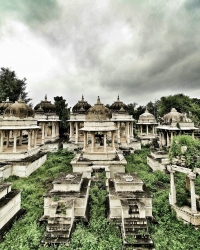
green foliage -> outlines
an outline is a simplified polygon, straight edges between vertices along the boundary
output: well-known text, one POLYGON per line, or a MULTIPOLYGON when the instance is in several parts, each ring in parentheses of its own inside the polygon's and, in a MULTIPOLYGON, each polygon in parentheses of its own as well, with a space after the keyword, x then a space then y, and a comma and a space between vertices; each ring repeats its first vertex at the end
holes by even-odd
POLYGON ((62 121, 60 121, 60 132, 62 133, 66 132, 68 125, 67 121, 69 118, 70 113, 68 107, 67 109, 68 105, 68 103, 67 105, 65 98, 64 100, 62 96, 58 96, 54 97, 54 103, 56 107, 56 114, 60 117, 58 118, 62 121))
POLYGON ((181 162, 184 164, 184 168, 185 167, 193 169, 196 167, 200 167, 200 141, 198 140, 193 139, 191 136, 184 135, 180 135, 173 138, 173 141, 171 147, 170 146, 169 157, 170 163, 173 163, 175 157, 181 162), (185 151, 186 152, 182 152, 181 148, 182 146, 186 146, 187 147, 185 151))
MULTIPOLYGON (((44 205, 43 195, 51 186, 53 181, 59 173, 63 171, 70 172, 72 171, 70 164, 73 154, 65 149, 66 150, 62 149, 55 153, 49 153, 47 160, 40 168, 33 173, 27 178, 21 178, 14 176, 9 177, 5 182, 12 182, 12 188, 18 189, 22 189, 22 206, 26 211, 25 215, 22 218, 15 222, 11 230, 5 235, 4 240, 0 245, 0 249, 9 250, 19 250, 45 249, 45 247, 39 248, 40 241, 42 238, 45 230, 44 226, 40 226, 38 222, 39 218, 43 215, 43 203, 44 205)), ((49 250, 54 248, 48 248, 49 250)))
POLYGON ((26 80, 25 78, 23 79, 22 80, 17 78, 15 71, 12 71, 8 68, 3 68, 2 66, 0 73, 0 101, 5 101, 8 96, 10 100, 14 102, 19 99, 20 93, 21 95, 23 100, 27 103, 32 100, 29 98, 28 97, 28 92, 26 92, 26 80))
MULTIPOLYGON (((82 224, 83 223, 78 224, 75 231, 72 236, 71 243, 68 249, 73 250, 71 249, 91 250, 95 249, 99 250, 110 249, 115 250, 121 249, 122 245, 120 230, 116 227, 114 223, 108 223, 105 217, 105 206, 107 191, 103 189, 99 189, 99 186, 95 185, 90 189, 91 202, 90 219, 88 227, 82 224)), ((102 183, 101 186, 105 186, 102 183)), ((104 182, 104 180, 101 181, 104 182)))
MULTIPOLYGON (((156 224, 149 224, 149 231, 151 235, 155 245, 155 250, 193 250, 200 249, 198 241, 200 237, 200 230, 195 230, 193 226, 185 224, 183 222, 176 219, 175 211, 172 211, 169 205, 169 200, 170 182, 169 175, 161 172, 160 171, 152 172, 146 163, 146 158, 149 153, 149 149, 143 147, 142 150, 138 151, 131 155, 126 158, 128 162, 126 169, 127 172, 138 172, 138 174, 144 182, 149 188, 153 196, 153 215, 158 223, 156 224)), ((180 173, 175 173, 175 179, 177 194, 177 200, 186 203, 190 202, 189 199, 189 194, 185 187, 185 175, 180 173)), ((200 178, 197 178, 195 186, 197 190, 197 194, 200 194, 200 189, 198 185, 200 186, 200 178)))

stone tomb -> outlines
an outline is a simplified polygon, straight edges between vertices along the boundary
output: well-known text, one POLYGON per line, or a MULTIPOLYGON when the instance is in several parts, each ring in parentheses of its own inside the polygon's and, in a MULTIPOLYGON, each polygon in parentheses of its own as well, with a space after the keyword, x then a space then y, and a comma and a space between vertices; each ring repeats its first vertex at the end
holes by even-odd
POLYGON ((11 183, 0 183, 0 236, 2 236, 4 232, 7 228, 9 228, 13 221, 20 212, 21 206, 21 190, 11 190, 11 183))
POLYGON ((137 173, 128 174, 122 173, 115 173, 114 178, 109 180, 109 184, 108 188, 109 194, 109 208, 110 206, 109 220, 118 221, 119 225, 121 225, 123 244, 128 247, 135 247, 145 249, 153 249, 153 243, 149 234, 148 229, 147 222, 147 218, 152 218, 152 197, 149 191, 144 184, 142 180, 138 177, 137 173), (132 242, 129 241, 130 237, 132 238, 132 242))
POLYGON ((82 173, 74 173, 70 174, 66 173, 61 173, 57 179, 53 183, 53 188, 48 192, 44 196, 44 214, 40 220, 41 221, 47 221, 46 232, 45 236, 42 240, 42 243, 66 243, 69 239, 74 223, 75 219, 83 218, 86 222, 88 220, 87 215, 87 208, 89 193, 90 179, 82 179, 82 173))

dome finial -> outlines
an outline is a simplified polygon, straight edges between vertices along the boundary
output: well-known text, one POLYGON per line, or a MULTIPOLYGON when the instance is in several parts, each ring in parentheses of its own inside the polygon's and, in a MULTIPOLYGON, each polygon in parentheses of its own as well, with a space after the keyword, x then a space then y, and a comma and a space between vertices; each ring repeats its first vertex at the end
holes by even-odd
POLYGON ((6 102, 9 102, 9 97, 7 97, 6 100, 6 102))
POLYGON ((117 99, 118 103, 120 101, 119 94, 117 99))
POLYGON ((99 95, 97 99, 97 104, 101 104, 99 95))
POLYGON ((47 101, 47 93, 45 96, 45 101, 47 101))
POLYGON ((145 112, 146 113, 148 113, 148 110, 146 105, 145 112))
POLYGON ((20 93, 18 100, 18 102, 22 102, 22 97, 20 93))
POLYGON ((84 96, 82 94, 82 101, 84 101, 84 96))

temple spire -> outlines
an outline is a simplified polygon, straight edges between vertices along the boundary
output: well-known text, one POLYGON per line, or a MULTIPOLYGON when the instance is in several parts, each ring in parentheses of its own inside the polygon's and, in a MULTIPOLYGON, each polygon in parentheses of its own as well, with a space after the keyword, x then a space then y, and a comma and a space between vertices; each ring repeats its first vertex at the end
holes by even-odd
POLYGON ((45 96, 45 101, 47 101, 47 93, 45 96))
POLYGON ((97 99, 97 104, 101 104, 99 95, 97 99))
POLYGON ((119 94, 117 99, 118 103, 120 101, 119 94))
POLYGON ((84 101, 84 96, 82 94, 82 101, 84 101))

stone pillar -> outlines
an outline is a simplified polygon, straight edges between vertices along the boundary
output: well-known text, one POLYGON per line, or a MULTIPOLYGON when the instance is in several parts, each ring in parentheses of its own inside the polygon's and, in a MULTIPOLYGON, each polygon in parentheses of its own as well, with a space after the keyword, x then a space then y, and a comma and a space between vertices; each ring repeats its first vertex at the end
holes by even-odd
POLYGON ((172 145, 173 137, 173 131, 171 131, 171 143, 172 145))
POLYGON ((83 131, 84 137, 84 143, 83 150, 85 150, 87 145, 87 131, 83 131))
POLYGON ((146 124, 146 135, 150 134, 149 133, 148 128, 148 124, 146 124))
POLYGON ((42 123, 42 144, 44 144, 45 140, 45 125, 46 124, 42 123))
POLYGON ((45 140, 47 137, 48 124, 45 124, 45 140))
POLYGON ((36 148, 37 144, 37 138, 38 130, 35 130, 34 135, 35 133, 34 142, 34 148, 36 148))
POLYGON ((91 152, 94 152, 95 140, 95 132, 91 132, 92 139, 91 152))
POLYGON ((16 153, 17 139, 17 132, 19 131, 15 130, 13 132, 13 139, 14 137, 13 146, 13 153, 16 153))
POLYGON ((113 131, 111 132, 112 138, 112 150, 115 150, 115 140, 114 142, 115 135, 115 131, 113 131))
POLYGON ((168 131, 166 131, 167 135, 167 146, 170 146, 170 143, 168 131))
POLYGON ((34 146, 35 138, 34 140, 35 134, 35 130, 33 130, 31 136, 31 147, 35 147, 34 146))
POLYGON ((170 201, 170 205, 175 205, 176 203, 176 191, 174 179, 174 174, 175 172, 172 168, 172 166, 168 165, 167 168, 170 173, 170 194, 171 198, 170 201))
POLYGON ((8 129, 7 133, 7 137, 6 146, 8 149, 9 145, 9 137, 10 131, 8 129))
POLYGON ((118 144, 120 144, 120 122, 118 122, 117 125, 118 125, 118 129, 117 134, 118 136, 117 141, 118 139, 118 144))
POLYGON ((3 138, 4 134, 3 136, 4 132, 2 131, 1 130, 0 137, 0 152, 3 152, 3 138))
POLYGON ((19 133, 19 146, 23 145, 22 144, 22 130, 20 130, 19 133))
POLYGON ((192 137, 194 140, 194 129, 192 132, 192 137))
POLYGON ((133 139, 133 122, 131 120, 130 125, 130 138, 133 139))
POLYGON ((31 139, 32 135, 32 131, 28 131, 28 150, 32 149, 31 148, 31 141, 32 137, 31 139))
POLYGON ((106 134, 108 133, 104 132, 104 152, 106 152, 107 143, 106 142, 106 134))
POLYGON ((191 173, 190 172, 188 176, 190 179, 190 185, 191 201, 191 210, 194 214, 195 213, 197 212, 196 201, 195 189, 195 185, 194 181, 196 177, 196 174, 192 172, 191 173))
POLYGON ((75 144, 78 144, 78 122, 75 122, 76 130, 75 144))
POLYGON ((55 138, 56 127, 54 122, 52 122, 52 138, 55 138))
POLYGON ((152 133, 154 136, 155 132, 155 128, 153 124, 152 126, 152 133))
POLYGON ((142 136, 143 131, 142 124, 140 126, 140 133, 142 136))
POLYGON ((126 129, 127 127, 126 132, 127 142, 129 145, 130 141, 129 128, 129 122, 126 122, 126 129))
POLYGON ((70 121, 70 141, 72 136, 73 136, 73 133, 71 132, 75 132, 73 130, 73 122, 70 121))

